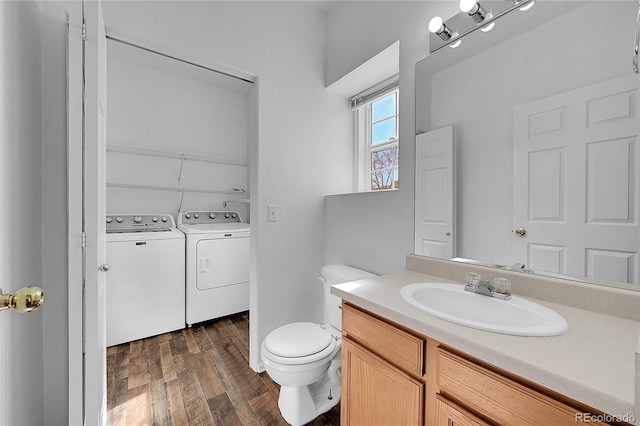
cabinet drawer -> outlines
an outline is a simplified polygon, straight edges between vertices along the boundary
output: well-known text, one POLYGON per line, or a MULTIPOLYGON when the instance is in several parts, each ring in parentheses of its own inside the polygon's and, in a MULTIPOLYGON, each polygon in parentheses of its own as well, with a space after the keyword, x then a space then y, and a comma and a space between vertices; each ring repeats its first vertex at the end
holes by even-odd
POLYGON ((518 383, 495 372, 475 364, 442 348, 438 348, 437 355, 437 383, 441 393, 445 394, 471 409, 486 416, 496 422, 504 424, 531 425, 576 425, 576 413, 582 412, 518 383))
POLYGON ((376 318, 347 304, 343 304, 342 317, 342 328, 343 334, 358 342, 383 358, 406 371, 419 377, 423 375, 424 370, 424 340, 376 318))
POLYGON ((439 395, 436 395, 436 422, 435 426, 491 426, 481 419, 469 412, 459 405, 448 400, 439 395))

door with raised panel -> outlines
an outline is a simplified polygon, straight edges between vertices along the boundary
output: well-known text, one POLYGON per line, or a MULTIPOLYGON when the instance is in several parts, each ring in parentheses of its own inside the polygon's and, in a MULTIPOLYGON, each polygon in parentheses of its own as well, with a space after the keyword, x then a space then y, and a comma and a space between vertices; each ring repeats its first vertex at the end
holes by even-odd
POLYGON ((639 215, 640 163, 638 105, 638 80, 636 74, 630 74, 521 105, 514 110, 514 191, 513 220, 515 261, 525 263, 528 268, 567 275, 638 284, 638 246, 640 239, 639 215))
POLYGON ((454 130, 452 126, 442 128, 424 133, 416 136, 415 191, 415 254, 447 259, 456 257, 456 187, 454 130))
POLYGON ((344 338, 342 348, 342 384, 341 423, 348 426, 363 425, 400 425, 404 426, 421 425, 423 418, 424 384, 415 379, 352 341, 348 338, 344 338))

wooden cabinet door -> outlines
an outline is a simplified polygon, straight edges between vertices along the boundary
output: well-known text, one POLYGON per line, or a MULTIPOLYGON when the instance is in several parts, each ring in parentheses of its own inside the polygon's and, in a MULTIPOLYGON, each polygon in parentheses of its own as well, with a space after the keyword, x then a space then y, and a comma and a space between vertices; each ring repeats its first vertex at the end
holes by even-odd
POLYGON ((436 426, 488 426, 489 424, 485 422, 458 405, 447 400, 439 395, 436 398, 436 426))
POLYGON ((398 425, 407 426, 423 424, 423 414, 424 384, 408 375, 349 339, 344 337, 342 347, 342 385, 341 418, 342 424, 347 426, 364 425, 398 425))

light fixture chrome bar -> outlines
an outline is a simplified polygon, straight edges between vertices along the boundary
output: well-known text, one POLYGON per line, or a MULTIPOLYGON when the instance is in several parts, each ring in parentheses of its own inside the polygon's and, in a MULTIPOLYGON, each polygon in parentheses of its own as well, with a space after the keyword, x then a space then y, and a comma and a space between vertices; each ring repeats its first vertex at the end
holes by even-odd
POLYGON ((443 23, 453 32, 453 36, 448 40, 443 40, 431 31, 429 38, 430 47, 428 51, 432 54, 460 40, 469 34, 481 29, 503 16, 508 14, 536 1, 534 0, 522 0, 514 4, 512 1, 496 2, 491 2, 491 10, 486 12, 487 16, 482 23, 484 25, 479 25, 473 20, 469 20, 469 15, 465 12, 461 12, 455 15, 443 23))

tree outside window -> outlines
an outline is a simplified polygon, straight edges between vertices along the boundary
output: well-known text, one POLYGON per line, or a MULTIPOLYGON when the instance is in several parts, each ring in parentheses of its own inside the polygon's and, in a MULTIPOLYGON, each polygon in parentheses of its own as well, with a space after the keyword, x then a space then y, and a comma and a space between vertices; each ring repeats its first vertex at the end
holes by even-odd
POLYGON ((370 176, 370 190, 374 191, 379 190, 397 189, 399 185, 398 172, 398 91, 397 89, 370 103, 367 108, 367 121, 368 125, 366 142, 368 157, 367 166, 367 172, 370 176))

